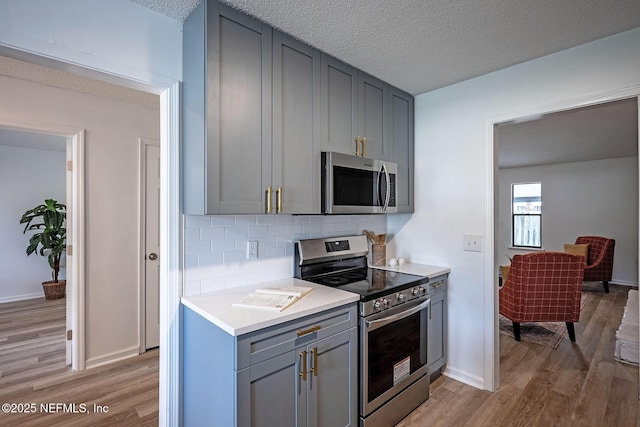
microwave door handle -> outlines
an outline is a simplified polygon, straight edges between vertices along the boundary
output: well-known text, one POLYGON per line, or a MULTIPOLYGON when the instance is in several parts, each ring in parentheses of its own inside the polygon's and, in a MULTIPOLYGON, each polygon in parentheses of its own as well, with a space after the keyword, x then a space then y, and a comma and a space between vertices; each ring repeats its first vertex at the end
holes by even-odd
POLYGON ((383 212, 387 210, 389 204, 390 198, 390 190, 391 184, 390 179, 390 175, 387 168, 385 163, 383 163, 382 166, 382 170, 385 175, 386 185, 385 202, 384 200, 383 212))

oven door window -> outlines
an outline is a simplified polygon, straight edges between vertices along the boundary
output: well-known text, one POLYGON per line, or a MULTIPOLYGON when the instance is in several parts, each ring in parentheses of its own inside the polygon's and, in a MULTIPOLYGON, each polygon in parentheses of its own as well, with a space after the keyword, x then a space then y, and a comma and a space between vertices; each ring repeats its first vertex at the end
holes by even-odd
POLYGON ((425 309, 414 314, 368 332, 368 346, 367 399, 369 403, 397 385, 401 384, 414 373, 427 364, 426 344, 427 334, 427 310, 425 309))
POLYGON ((378 198, 378 173, 373 171, 337 166, 333 166, 333 201, 334 205, 345 206, 379 206, 380 202, 378 198))

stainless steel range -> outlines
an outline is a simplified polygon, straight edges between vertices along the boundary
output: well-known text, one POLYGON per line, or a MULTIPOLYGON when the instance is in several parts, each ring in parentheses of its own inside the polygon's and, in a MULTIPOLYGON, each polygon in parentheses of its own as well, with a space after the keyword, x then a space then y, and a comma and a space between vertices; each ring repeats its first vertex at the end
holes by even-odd
POLYGON ((419 276, 367 267, 368 244, 365 235, 333 238, 301 240, 295 244, 295 277, 360 294, 359 311, 359 341, 360 425, 368 427, 388 427, 394 425, 417 407, 429 397, 429 381, 427 357, 427 326, 430 301, 428 293, 428 277, 419 276))

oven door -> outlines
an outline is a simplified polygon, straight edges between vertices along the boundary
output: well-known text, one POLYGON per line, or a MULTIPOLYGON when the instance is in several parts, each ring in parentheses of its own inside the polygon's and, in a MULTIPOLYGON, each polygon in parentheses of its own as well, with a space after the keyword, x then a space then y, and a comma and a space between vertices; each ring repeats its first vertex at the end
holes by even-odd
POLYGON ((428 373, 427 354, 427 327, 430 299, 418 301, 411 301, 380 313, 361 319, 360 332, 361 343, 360 402, 360 413, 364 418, 399 393, 418 379, 428 373))
POLYGON ((357 213, 368 214, 391 213, 397 212, 396 199, 397 165, 393 163, 339 153, 329 152, 322 152, 322 213, 341 214, 357 213))

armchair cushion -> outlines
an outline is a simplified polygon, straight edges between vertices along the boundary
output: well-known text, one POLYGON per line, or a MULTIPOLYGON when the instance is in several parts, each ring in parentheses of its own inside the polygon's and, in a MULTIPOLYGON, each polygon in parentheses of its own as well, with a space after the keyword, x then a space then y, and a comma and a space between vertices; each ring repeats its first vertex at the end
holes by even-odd
POLYGON ((588 253, 589 245, 587 244, 564 244, 564 252, 572 254, 579 255, 583 256, 585 264, 587 263, 588 257, 588 253))

